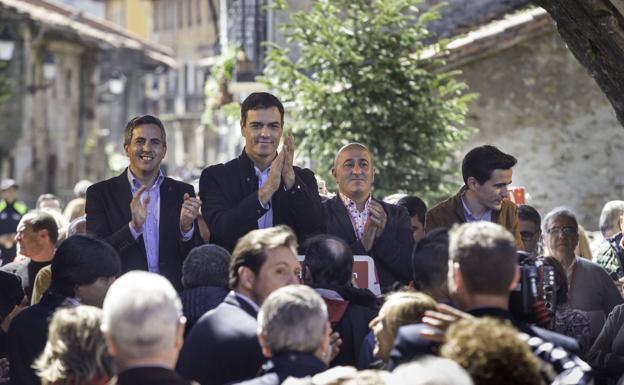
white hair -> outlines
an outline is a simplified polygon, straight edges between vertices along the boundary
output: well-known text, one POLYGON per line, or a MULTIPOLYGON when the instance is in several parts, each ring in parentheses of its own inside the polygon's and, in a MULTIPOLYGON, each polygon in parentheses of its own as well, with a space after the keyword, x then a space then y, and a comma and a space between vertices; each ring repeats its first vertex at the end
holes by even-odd
POLYGON ((287 351, 296 351, 309 353, 313 352, 321 345, 328 319, 327 308, 322 298, 312 289, 303 285, 290 285, 279 289, 270 294, 263 304, 258 314, 258 333, 264 335, 268 346, 274 354, 287 351))
POLYGON ((111 341, 116 346, 120 359, 132 359, 143 358, 159 354, 164 350, 173 348, 177 330, 182 314, 182 306, 176 291, 167 279, 157 274, 141 271, 132 271, 122 276, 113 283, 109 289, 103 304, 102 331, 110 336, 111 341))
POLYGON ((393 379, 391 383, 397 385, 473 385, 473 382, 469 374, 457 363, 450 359, 433 356, 426 357, 406 364, 401 365, 394 370, 392 374, 393 379))

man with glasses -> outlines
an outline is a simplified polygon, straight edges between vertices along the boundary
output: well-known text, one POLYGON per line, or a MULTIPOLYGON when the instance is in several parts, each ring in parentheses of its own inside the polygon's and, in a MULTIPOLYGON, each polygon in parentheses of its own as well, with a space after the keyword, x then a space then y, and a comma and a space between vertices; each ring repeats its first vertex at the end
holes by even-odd
POLYGON ((542 230, 545 235, 545 244, 553 255, 563 266, 566 271, 568 286, 568 300, 571 308, 586 311, 590 317, 590 337, 592 342, 598 335, 607 317, 615 306, 622 303, 623 299, 607 272, 599 265, 590 261, 576 256, 574 250, 579 241, 578 224, 575 214, 567 208, 556 208, 547 214, 543 221, 542 230))
POLYGON ((533 256, 539 255, 539 243, 541 236, 541 217, 538 211, 530 205, 518 205, 518 219, 520 235, 524 245, 523 250, 533 256))

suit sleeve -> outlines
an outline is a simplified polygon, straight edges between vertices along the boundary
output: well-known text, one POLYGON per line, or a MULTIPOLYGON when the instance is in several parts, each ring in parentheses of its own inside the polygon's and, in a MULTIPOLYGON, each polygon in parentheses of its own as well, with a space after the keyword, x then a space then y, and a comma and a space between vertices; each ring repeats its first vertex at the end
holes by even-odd
POLYGON ((228 248, 233 249, 239 237, 244 234, 244 224, 256 221, 267 211, 260 204, 257 192, 250 194, 237 204, 232 207, 228 196, 229 192, 223 182, 219 177, 221 172, 226 170, 223 166, 219 165, 205 169, 200 177, 199 190, 200 199, 202 200, 202 215, 211 233, 211 239, 218 240, 218 243, 224 245, 228 248))
POLYGON ((124 251, 134 246, 136 242, 131 233, 129 227, 128 223, 118 229, 112 229, 108 221, 108 218, 106 213, 107 209, 102 195, 98 188, 102 186, 94 185, 87 189, 85 209, 86 215, 86 226, 87 232, 103 239, 116 249, 120 256, 124 255, 124 251))
POLYGON ((384 204, 384 208, 389 216, 383 234, 373 243, 373 252, 376 258, 381 261, 393 274, 397 278, 404 282, 408 282, 412 277, 412 267, 411 256, 414 244, 409 215, 406 209, 402 207, 393 207, 395 210, 388 210, 384 204))
POLYGON ((318 186, 313 172, 307 169, 297 169, 295 175, 295 182, 291 189, 281 193, 285 198, 288 203, 288 208, 295 221, 295 233, 304 235, 304 237, 324 233, 326 228, 324 214, 324 209, 318 191, 318 186))
POLYGON ((624 327, 624 305, 619 305, 609 316, 600 334, 587 354, 587 361, 594 369, 600 372, 604 372, 609 375, 617 375, 621 374, 621 370, 624 366, 624 356, 616 354, 612 351, 612 346, 613 342, 621 328, 624 327))

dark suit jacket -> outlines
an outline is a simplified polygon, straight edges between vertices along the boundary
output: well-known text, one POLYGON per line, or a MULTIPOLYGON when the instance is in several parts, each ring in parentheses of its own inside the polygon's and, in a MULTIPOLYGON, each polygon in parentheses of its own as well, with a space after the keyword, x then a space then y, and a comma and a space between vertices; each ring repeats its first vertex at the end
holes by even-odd
POLYGON ((190 385, 190 383, 185 380, 172 370, 160 367, 136 367, 123 371, 118 375, 114 384, 121 385, 190 385))
POLYGON ((308 353, 294 352, 278 353, 263 365, 261 377, 237 383, 237 385, 281 385, 288 377, 299 378, 303 378, 309 376, 313 376, 318 373, 322 372, 326 369, 326 365, 314 355, 308 353))
POLYGON ((256 312, 251 305, 230 292, 219 306, 203 315, 191 330, 182 348, 177 365, 177 371, 188 380, 200 382, 202 385, 221 384, 248 379, 256 376, 260 369, 264 358, 256 335, 257 329, 256 312))
POLYGON ((338 194, 335 197, 323 203, 327 220, 327 232, 344 240, 349 244, 354 255, 369 255, 374 259, 381 287, 383 292, 387 292, 395 281, 406 283, 412 279, 412 267, 411 256, 414 243, 412 233, 409 215, 405 208, 374 199, 381 204, 387 215, 387 222, 384 231, 380 237, 375 240, 372 249, 367 253, 361 241, 357 240, 349 214, 338 194))
MULTIPOLYGON (((466 190, 465 185, 455 195, 436 205, 426 213, 425 224, 425 233, 429 232, 434 229, 441 227, 450 229, 455 223, 466 223, 461 196, 466 190)), ((503 226, 513 234, 518 248, 522 248, 523 244, 520 234, 518 222, 517 207, 514 203, 507 199, 502 201, 502 206, 500 211, 492 211, 492 222, 503 226)))
MULTIPOLYGON (((212 242, 232 251, 237 243, 238 239, 250 231, 258 228, 257 220, 267 212, 258 201, 258 182, 253 163, 243 150, 240 156, 224 164, 213 165, 203 170, 199 185, 199 195, 202 201, 202 214, 210 230, 212 242)), ((295 183, 289 191, 285 191, 283 182, 272 198, 273 225, 284 224, 290 226, 296 234, 300 245, 307 237, 323 232, 324 226, 321 202, 316 181, 312 171, 295 167, 295 183)))
MULTIPOLYGON (((396 337, 393 349, 390 355, 389 369, 391 370, 400 364, 417 358, 422 355, 431 354, 435 354, 439 344, 426 339, 421 336, 422 329, 430 329, 430 327, 423 324, 416 324, 400 327, 396 337)), ((536 336, 545 341, 564 348, 568 352, 577 355, 581 352, 578 342, 572 338, 544 329, 524 323, 513 318, 512 314, 506 310, 501 308, 488 308, 471 309, 468 313, 478 317, 483 317, 487 316, 509 321, 520 331, 532 336, 536 336)))
MULTIPOLYGON (((86 221, 87 231, 105 240, 114 247, 121 257, 122 269, 123 273, 133 270, 147 270, 147 258, 142 235, 135 240, 130 232, 129 225, 131 218, 130 203, 132 199, 132 195, 126 169, 121 175, 92 185, 87 191, 86 204, 86 221)), ((196 224, 193 237, 189 241, 183 242, 181 237, 180 226, 180 211, 182 206, 184 193, 195 196, 193 186, 165 177, 160 187, 159 249, 159 266, 160 274, 168 278, 177 290, 181 290, 181 270, 182 264, 188 253, 198 242, 199 232, 196 224)))

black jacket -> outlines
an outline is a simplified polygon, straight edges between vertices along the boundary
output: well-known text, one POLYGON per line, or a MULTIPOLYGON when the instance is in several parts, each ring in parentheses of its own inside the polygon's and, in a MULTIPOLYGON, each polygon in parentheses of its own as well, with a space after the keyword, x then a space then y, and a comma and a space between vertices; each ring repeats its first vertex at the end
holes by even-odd
POLYGON ((183 313, 186 318, 185 335, 187 335, 198 320, 202 316, 208 311, 217 307, 224 299, 228 293, 228 289, 220 287, 208 286, 203 286, 184 290, 180 293, 180 297, 183 307, 183 313))
MULTIPOLYGON (((213 165, 203 170, 199 185, 199 196, 202 201, 202 213, 211 233, 211 242, 219 245, 231 251, 233 250, 239 238, 258 227, 257 220, 267 212, 261 205, 258 198, 258 182, 253 163, 243 150, 240 156, 224 164, 213 165)), ((284 190, 283 182, 272 198, 273 225, 285 224, 291 227, 295 233, 300 244, 308 237, 324 232, 324 227, 322 207, 314 174, 311 170, 294 167, 295 175, 295 183, 289 191, 284 190)))
POLYGON ((264 364, 262 370, 262 374, 257 378, 237 383, 237 385, 281 385, 288 377, 301 378, 308 376, 312 376, 325 370, 327 366, 314 355, 306 353, 296 352, 284 352, 276 355, 264 364))
POLYGON ((335 197, 323 203, 327 220, 327 233, 334 235, 344 240, 349 244, 354 255, 369 255, 374 259, 382 292, 389 291, 394 283, 398 281, 405 284, 412 279, 412 268, 411 255, 414 244, 409 215, 405 208, 374 199, 381 204, 387 215, 387 222, 383 233, 374 241, 372 249, 367 253, 361 241, 357 240, 349 214, 338 194, 335 197))
MULTIPOLYGON (((86 204, 86 220, 87 232, 102 238, 112 245, 121 257, 122 273, 134 270, 148 270, 147 258, 142 235, 135 240, 130 232, 129 225, 131 218, 130 203, 132 199, 132 195, 126 169, 121 175, 92 185, 87 191, 86 204)), ((165 177, 160 187, 159 248, 159 268, 160 274, 166 277, 179 292, 181 288, 181 270, 182 264, 188 253, 196 244, 200 244, 198 228, 196 224, 193 237, 186 242, 182 241, 180 230, 180 213, 185 193, 195 197, 193 186, 165 177)))
POLYGON ((190 383, 185 380, 172 370, 160 367, 136 367, 123 371, 118 375, 114 384, 121 385, 190 385, 190 383))
POLYGON ((223 384, 255 377, 260 370, 263 360, 260 346, 256 335, 257 329, 256 312, 251 305, 230 292, 221 304, 201 317, 189 334, 181 350, 177 366, 177 371, 188 380, 200 382, 202 385, 223 384))

